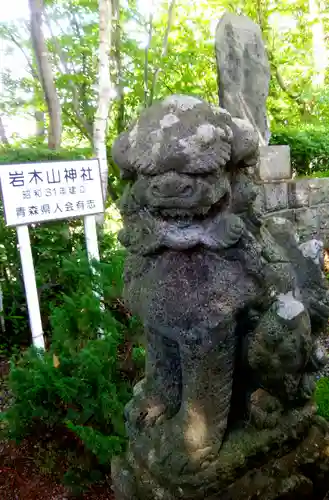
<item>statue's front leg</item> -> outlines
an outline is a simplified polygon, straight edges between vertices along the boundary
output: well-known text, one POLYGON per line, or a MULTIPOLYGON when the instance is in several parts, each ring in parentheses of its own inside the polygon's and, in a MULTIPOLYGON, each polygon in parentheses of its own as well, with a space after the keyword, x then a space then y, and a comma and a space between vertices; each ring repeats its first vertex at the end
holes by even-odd
POLYGON ((173 420, 177 421, 181 430, 185 448, 191 452, 201 453, 203 449, 206 454, 220 448, 227 428, 227 422, 230 409, 232 390, 236 345, 234 321, 230 325, 220 326, 213 332, 209 343, 189 345, 181 344, 180 349, 183 382, 182 391, 182 403, 179 413, 173 420))
POLYGON ((149 445, 153 452, 145 454, 142 447, 138 451, 140 460, 147 464, 152 473, 156 475, 161 471, 166 471, 171 474, 177 474, 177 470, 184 474, 193 473, 202 469, 202 464, 211 461, 217 457, 226 432, 231 400, 235 354, 235 326, 233 319, 230 325, 226 325, 221 328, 212 329, 210 339, 208 330, 203 337, 195 338, 193 332, 187 332, 181 336, 179 345, 182 374, 182 392, 180 409, 172 418, 167 419, 150 433, 149 445), (161 446, 154 444, 158 442, 160 436, 161 446), (207 336, 209 341, 204 341, 207 336))
POLYGON ((181 398, 181 377, 180 358, 178 344, 174 341, 161 335, 153 329, 148 329, 147 334, 147 353, 145 373, 145 377, 138 385, 133 398, 128 404, 125 411, 128 429, 140 430, 145 427, 150 427, 164 418, 169 418, 176 414, 180 408, 181 398))

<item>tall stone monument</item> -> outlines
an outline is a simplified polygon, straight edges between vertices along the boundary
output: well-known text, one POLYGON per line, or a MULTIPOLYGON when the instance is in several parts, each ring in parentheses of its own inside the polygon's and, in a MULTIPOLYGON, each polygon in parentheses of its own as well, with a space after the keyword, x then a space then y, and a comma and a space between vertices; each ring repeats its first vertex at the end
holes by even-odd
MULTIPOLYGON (((329 317, 329 293, 322 270, 322 259, 313 252, 315 241, 299 244, 294 228, 284 219, 274 218, 264 221, 257 209, 255 179, 261 133, 265 138, 264 111, 245 95, 245 85, 241 94, 232 94, 231 100, 245 96, 255 120, 242 118, 239 106, 225 110, 190 96, 173 95, 145 110, 127 132, 120 135, 113 147, 113 158, 129 183, 121 200, 121 210, 124 226, 118 238, 128 251, 125 273, 125 301, 130 310, 141 318, 145 326, 147 357, 144 379, 138 383, 125 412, 129 445, 125 455, 112 462, 112 477, 116 500, 266 500, 313 499, 325 492, 329 463, 329 437, 327 424, 317 416, 313 396, 317 373, 324 365, 326 356, 317 340, 329 317)), ((254 45, 242 32, 242 45, 251 57, 254 45)), ((258 79, 260 95, 266 91, 262 86, 258 79)))
POLYGON ((260 27, 247 17, 227 12, 223 16, 217 26, 215 44, 219 86, 219 100, 220 106, 227 110, 231 115, 249 121, 258 134, 260 145, 264 146, 268 144, 270 134, 267 122, 266 111, 266 100, 268 96, 270 76, 270 69, 260 27))
POLYGON ((261 179, 271 181, 275 181, 291 178, 290 149, 288 145, 268 146, 270 135, 266 110, 266 102, 269 90, 270 72, 270 67, 260 27, 247 17, 226 12, 217 25, 215 43, 219 92, 219 105, 228 111, 232 116, 246 120, 252 125, 258 135, 260 147, 260 156, 258 168, 258 172, 261 179))

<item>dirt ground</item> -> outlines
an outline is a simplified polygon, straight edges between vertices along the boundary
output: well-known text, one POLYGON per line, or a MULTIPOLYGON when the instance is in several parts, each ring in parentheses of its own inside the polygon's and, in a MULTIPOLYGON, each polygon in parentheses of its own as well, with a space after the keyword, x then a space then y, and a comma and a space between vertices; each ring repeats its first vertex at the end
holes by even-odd
MULTIPOLYGON (((33 445, 28 442, 24 442, 21 446, 16 446, 12 444, 0 443, 0 496, 1 500, 69 500, 73 496, 49 473, 42 471, 42 467, 37 465, 34 455, 33 445)), ((81 500, 114 500, 110 480, 102 485, 94 486, 87 491, 84 495, 80 496, 81 500)))
MULTIPOLYGON (((39 443, 32 439, 23 441, 19 446, 14 443, 0 441, 0 500, 67 500, 75 498, 61 483, 58 475, 48 471, 53 469, 49 465, 49 457, 50 453, 44 453, 45 443, 39 443)), ((114 500, 110 478, 103 483, 98 485, 94 485, 81 496, 79 498, 82 500, 114 500)), ((7 389, 6 379, 9 369, 8 361, 0 358, 0 412, 6 410, 10 404, 10 395, 7 389)), ((57 472, 65 473, 65 464, 61 457, 59 457, 60 466, 63 466, 60 472, 57 463, 56 465, 57 472)), ((51 459, 55 456, 53 453, 51 459)))

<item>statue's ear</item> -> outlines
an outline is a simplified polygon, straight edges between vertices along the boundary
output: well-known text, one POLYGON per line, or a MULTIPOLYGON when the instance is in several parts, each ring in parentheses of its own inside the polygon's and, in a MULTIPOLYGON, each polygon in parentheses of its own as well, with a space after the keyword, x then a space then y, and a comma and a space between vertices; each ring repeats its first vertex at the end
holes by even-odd
POLYGON ((131 154, 132 150, 132 146, 131 141, 129 136, 129 132, 124 132, 116 139, 112 146, 112 156, 113 160, 117 165, 119 167, 122 179, 127 180, 133 180, 136 176, 136 169, 134 165, 130 160, 133 156, 131 154))

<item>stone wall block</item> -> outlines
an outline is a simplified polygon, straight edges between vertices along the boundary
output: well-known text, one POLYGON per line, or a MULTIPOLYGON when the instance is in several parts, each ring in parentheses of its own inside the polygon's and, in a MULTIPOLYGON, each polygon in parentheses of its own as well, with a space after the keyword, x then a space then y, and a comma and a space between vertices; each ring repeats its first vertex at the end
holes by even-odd
POLYGON ((266 202, 264 185, 259 183, 256 187, 257 193, 257 195, 253 205, 255 212, 260 216, 265 214, 267 209, 266 206, 266 202))
POLYGON ((319 237, 324 243, 325 248, 329 248, 329 200, 328 198, 328 203, 318 206, 317 208, 319 219, 319 237))
POLYGON ((313 238, 318 238, 320 230, 319 212, 317 208, 301 208, 295 210, 295 220, 297 231, 299 237, 301 242, 303 242, 313 238))
POLYGON ((265 204, 266 210, 271 212, 281 210, 288 209, 288 190, 287 183, 283 182, 275 182, 271 183, 264 183, 265 204))
POLYGON ((309 206, 309 179, 302 179, 300 180, 294 180, 287 183, 288 189, 288 204, 289 208, 299 208, 309 206))
POLYGON ((280 180, 287 179, 291 179, 292 175, 291 163, 290 154, 290 147, 286 145, 280 145, 278 146, 261 146, 260 148, 259 171, 259 175, 262 180, 267 181, 280 180))
POLYGON ((313 179, 309 179, 309 205, 312 206, 321 204, 329 202, 329 178, 315 178, 313 179))

